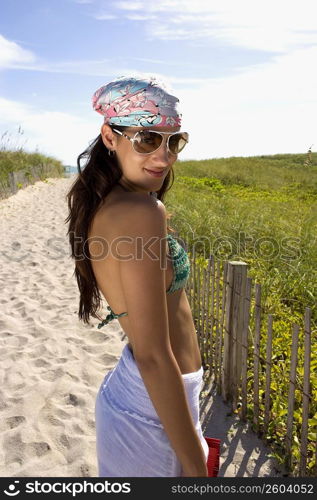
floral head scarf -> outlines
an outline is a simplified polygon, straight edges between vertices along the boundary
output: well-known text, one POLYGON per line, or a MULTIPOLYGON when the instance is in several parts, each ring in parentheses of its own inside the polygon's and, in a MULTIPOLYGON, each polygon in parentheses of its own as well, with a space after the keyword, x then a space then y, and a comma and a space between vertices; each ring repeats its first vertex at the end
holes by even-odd
POLYGON ((146 127, 155 126, 181 126, 181 115, 178 109, 179 99, 168 93, 164 84, 153 77, 147 78, 120 77, 97 90, 94 94, 92 100, 93 107, 96 111, 104 116, 104 122, 110 125, 146 127))

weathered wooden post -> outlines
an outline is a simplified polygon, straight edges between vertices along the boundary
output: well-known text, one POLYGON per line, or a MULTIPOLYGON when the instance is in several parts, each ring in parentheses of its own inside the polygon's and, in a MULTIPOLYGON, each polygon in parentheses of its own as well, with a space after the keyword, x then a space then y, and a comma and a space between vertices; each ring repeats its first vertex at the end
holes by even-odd
POLYGON ((242 362, 242 341, 243 329, 244 301, 246 288, 247 268, 247 263, 236 261, 228 261, 228 270, 226 286, 226 309, 225 322, 224 347, 222 389, 222 396, 225 401, 232 400, 232 408, 234 411, 237 407, 238 391, 240 383, 242 362))
POLYGON ((264 415, 263 432, 265 436, 267 434, 270 418, 270 412, 271 396, 270 392, 271 382, 272 360, 272 342, 273 332, 272 334, 273 328, 273 315, 269 313, 268 318, 267 343, 266 346, 266 364, 265 387, 265 402, 264 404, 265 408, 264 415))
POLYGON ((242 348, 241 371, 241 396, 242 402, 240 416, 240 420, 247 421, 247 364, 248 356, 249 334, 249 326, 250 318, 251 300, 252 278, 247 277, 246 282, 246 289, 244 304, 244 317, 242 339, 242 348))
POLYGON ((291 353, 290 374, 289 379, 288 402, 287 425, 285 441, 285 447, 286 451, 285 464, 288 470, 292 470, 292 449, 294 417, 295 392, 296 382, 297 363, 298 357, 298 346, 299 326, 296 324, 292 324, 292 348, 291 353))
POLYGON ((260 414, 259 397, 260 365, 260 349, 261 327, 261 284, 255 282, 255 305, 254 309, 255 329, 254 341, 253 364, 253 420, 254 428, 257 433, 259 432, 259 416, 260 414))
POLYGON ((17 178, 16 173, 14 170, 13 172, 9 172, 9 184, 11 193, 14 194, 16 193, 18 189, 17 186, 17 178))
MULTIPOLYGON (((299 476, 306 476, 308 440, 308 427, 309 409, 311 397, 310 390, 310 374, 311 352, 311 309, 306 306, 304 321, 304 370, 303 393, 303 404, 302 402, 303 410, 302 417, 301 438, 300 453, 299 476)), ((316 464, 316 471, 317 469, 317 462, 316 464)))

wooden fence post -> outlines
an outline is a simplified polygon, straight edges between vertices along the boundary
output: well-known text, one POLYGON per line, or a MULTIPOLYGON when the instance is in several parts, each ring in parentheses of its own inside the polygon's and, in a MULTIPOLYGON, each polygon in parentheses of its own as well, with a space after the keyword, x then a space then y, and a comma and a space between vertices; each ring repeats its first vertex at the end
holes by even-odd
POLYGON ((232 331, 233 333, 232 337, 233 343, 233 357, 232 355, 233 366, 232 375, 233 373, 232 386, 232 408, 235 412, 237 408, 239 392, 241 380, 242 356, 243 317, 246 286, 247 264, 243 262, 231 262, 234 267, 234 280, 233 287, 234 291, 233 304, 233 327, 232 331))
POLYGON ((307 456, 308 423, 309 409, 311 395, 310 394, 310 374, 311 352, 311 309, 307 307, 305 310, 304 323, 304 370, 303 393, 303 408, 302 419, 301 436, 300 457, 299 476, 306 476, 307 456))
POLYGON ((296 378, 296 374, 298 354, 298 343, 299 327, 297 324, 293 324, 291 357, 289 385, 288 402, 287 427, 285 442, 286 453, 285 464, 290 471, 292 467, 292 444, 293 438, 292 434, 293 428, 294 404, 295 394, 296 378))
POLYGON ((265 405, 264 417, 263 432, 266 436, 268 428, 270 412, 271 394, 270 395, 271 381, 272 357, 272 335, 273 315, 269 313, 268 318, 267 343, 266 348, 266 363, 265 386, 265 400, 264 407, 265 405))
POLYGON ((9 172, 9 180, 10 190, 12 194, 14 194, 18 191, 17 184, 16 172, 14 170, 13 172, 9 172))
POLYGON ((216 287, 216 310, 215 327, 214 358, 214 369, 213 367, 214 375, 214 381, 217 385, 218 379, 218 374, 220 358, 219 353, 219 346, 221 341, 220 324, 220 262, 218 259, 217 264, 216 287))
POLYGON ((238 390, 241 373, 241 353, 242 341, 243 319, 243 311, 245 292, 247 268, 247 264, 243 262, 228 261, 228 276, 226 286, 226 310, 225 323, 224 346, 222 396, 225 401, 229 400, 233 402, 233 409, 236 409, 237 405, 238 390))
POLYGON ((251 304, 251 300, 252 278, 247 277, 246 284, 246 290, 244 304, 244 320, 243 324, 242 345, 241 368, 241 390, 242 404, 240 416, 240 420, 246 421, 247 419, 246 415, 247 411, 247 366, 248 352, 249 338, 248 340, 249 333, 250 311, 251 304))
POLYGON ((206 328, 207 356, 206 361, 209 366, 209 375, 211 376, 214 366, 212 356, 212 331, 210 325, 210 278, 212 261, 214 260, 214 256, 210 255, 207 262, 206 279, 207 283, 206 294, 206 298, 207 300, 205 308, 206 328))
POLYGON ((224 326, 225 324, 224 333, 223 361, 222 372, 222 396, 225 402, 230 398, 231 368, 231 340, 230 338, 232 334, 232 316, 231 309, 233 290, 233 268, 228 261, 227 279, 225 285, 226 304, 225 319, 224 326))
MULTIPOLYGON (((203 352, 202 350, 203 358, 203 363, 205 367, 207 366, 208 362, 208 355, 207 340, 206 315, 206 297, 208 297, 206 291, 206 284, 207 280, 206 275, 206 269, 202 267, 202 277, 201 296, 199 301, 202 305, 201 310, 201 335, 203 343, 203 352)), ((207 322, 208 324, 208 320, 207 318, 207 322)), ((210 366, 209 369, 211 368, 210 366)))
MULTIPOLYGON (((205 348, 204 345, 204 339, 202 334, 201 321, 201 268, 200 263, 198 257, 198 262, 196 267, 197 269, 196 279, 197 281, 197 289, 196 287, 197 293, 196 295, 197 299, 197 313, 198 329, 199 335, 202 341, 203 351, 203 353, 205 348)), ((205 365, 205 361, 203 358, 203 365, 205 365)))
POLYGON ((220 395, 222 391, 222 372, 224 364, 223 361, 223 342, 224 334, 225 326, 224 328, 226 305, 226 289, 227 279, 228 263, 226 260, 223 265, 222 282, 222 296, 221 311, 221 315, 219 327, 219 338, 217 355, 218 361, 218 369, 216 377, 217 390, 217 394, 220 395))
POLYGON ((261 285, 257 283, 255 285, 255 307, 254 311, 255 317, 255 326, 254 349, 254 372, 253 395, 253 423, 257 433, 259 430, 259 381, 260 359, 260 338, 261 316, 261 285))

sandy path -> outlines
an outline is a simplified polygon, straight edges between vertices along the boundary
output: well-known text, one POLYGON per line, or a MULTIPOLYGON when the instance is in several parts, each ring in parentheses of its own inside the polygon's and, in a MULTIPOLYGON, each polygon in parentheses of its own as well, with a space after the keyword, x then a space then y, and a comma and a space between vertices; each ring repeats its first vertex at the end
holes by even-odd
POLYGON ((114 321, 101 331, 97 330, 98 320, 92 320, 93 326, 87 326, 78 321, 77 312, 79 295, 73 271, 64 221, 67 215, 65 195, 74 179, 48 179, 47 183, 39 182, 0 202, 1 235, 0 316, 0 476, 97 476, 94 422, 94 406, 96 393, 106 372, 113 367, 119 357, 124 344, 121 340, 122 331, 118 321, 114 321))

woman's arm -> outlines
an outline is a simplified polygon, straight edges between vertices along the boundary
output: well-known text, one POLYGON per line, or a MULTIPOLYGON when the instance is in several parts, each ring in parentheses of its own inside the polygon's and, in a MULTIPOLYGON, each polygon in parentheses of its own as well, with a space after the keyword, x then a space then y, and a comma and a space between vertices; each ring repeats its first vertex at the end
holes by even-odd
POLYGON ((205 455, 195 428, 187 401, 181 373, 171 347, 169 335, 165 274, 166 264, 166 212, 163 203, 150 197, 133 194, 122 208, 121 218, 119 213, 115 225, 118 229, 117 249, 122 287, 126 304, 130 326, 129 333, 135 359, 148 392, 175 452, 183 467, 183 475, 208 477, 205 455))
POLYGON ((172 352, 164 353, 162 349, 156 356, 154 353, 153 357, 143 361, 136 360, 145 385, 148 391, 152 401, 176 454, 182 465, 184 476, 199 477, 207 477, 208 474, 205 455, 196 431, 193 422, 187 402, 183 382, 179 368, 172 352))

